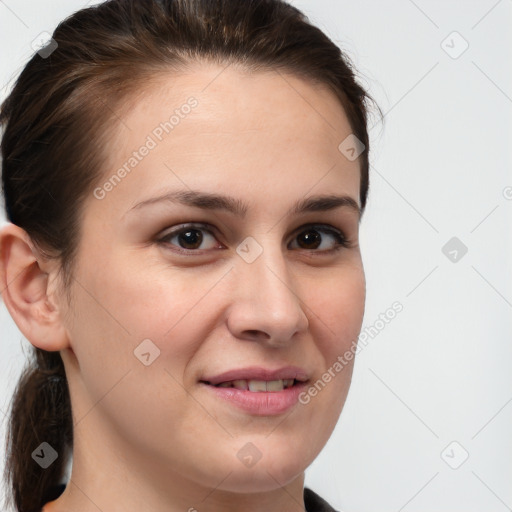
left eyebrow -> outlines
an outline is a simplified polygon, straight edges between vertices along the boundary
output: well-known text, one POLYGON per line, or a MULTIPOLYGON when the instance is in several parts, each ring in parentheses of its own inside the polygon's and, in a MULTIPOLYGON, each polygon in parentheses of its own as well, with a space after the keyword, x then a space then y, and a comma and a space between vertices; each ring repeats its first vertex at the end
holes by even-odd
MULTIPOLYGON (((129 212, 147 206, 163 202, 176 202, 181 204, 206 210, 224 210, 244 219, 248 210, 248 206, 240 200, 231 196, 189 190, 187 191, 175 191, 142 201, 133 206, 129 212)), ((288 212, 288 215, 296 215, 308 212, 320 212, 329 211, 341 207, 348 208, 356 212, 360 218, 362 212, 356 200, 350 196, 345 195, 341 196, 335 195, 317 195, 297 201, 288 212)))
POLYGON ((298 201, 292 209, 287 213, 292 214, 298 214, 308 212, 316 212, 329 211, 337 208, 344 207, 348 208, 356 212, 360 219, 362 212, 356 200, 350 196, 324 195, 322 196, 314 196, 298 201))

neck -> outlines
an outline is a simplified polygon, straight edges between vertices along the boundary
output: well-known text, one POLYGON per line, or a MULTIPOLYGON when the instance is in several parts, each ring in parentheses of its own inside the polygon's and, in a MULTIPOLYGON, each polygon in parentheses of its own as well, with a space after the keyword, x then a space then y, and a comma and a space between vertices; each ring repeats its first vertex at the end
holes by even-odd
POLYGON ((257 478, 262 488, 255 491, 248 488, 245 493, 234 490, 241 477, 233 472, 217 475, 215 484, 206 484, 169 467, 154 454, 147 456, 136 453, 117 436, 93 435, 94 428, 79 428, 74 432, 73 463, 71 478, 63 494, 56 500, 46 504, 42 512, 99 512, 138 512, 143 509, 152 512, 236 512, 304 512, 304 472, 285 485, 281 485, 267 470, 268 478, 266 482, 257 478), (100 444, 96 439, 104 439, 100 444))

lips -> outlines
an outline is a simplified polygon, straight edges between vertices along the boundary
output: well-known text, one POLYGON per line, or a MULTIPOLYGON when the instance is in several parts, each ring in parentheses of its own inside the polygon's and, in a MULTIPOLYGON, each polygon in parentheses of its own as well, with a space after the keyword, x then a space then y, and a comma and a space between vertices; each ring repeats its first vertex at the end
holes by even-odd
POLYGON ((251 367, 227 371, 219 374, 207 376, 199 380, 207 395, 220 403, 255 416, 276 416, 287 412, 298 404, 298 398, 300 394, 307 386, 309 375, 303 368, 292 366, 288 366, 275 369, 260 367, 251 367))
POLYGON ((241 390, 247 390, 253 392, 277 392, 292 387, 297 382, 295 379, 275 380, 268 381, 260 380, 251 380, 239 379, 231 381, 223 382, 216 385, 217 387, 230 388, 235 388, 241 390))
POLYGON ((294 366, 288 366, 273 370, 261 367, 253 367, 231 370, 223 373, 202 378, 201 382, 214 386, 221 387, 231 387, 242 390, 247 390, 255 392, 270 391, 281 391, 292 386, 297 383, 308 381, 308 374, 304 369, 294 366))

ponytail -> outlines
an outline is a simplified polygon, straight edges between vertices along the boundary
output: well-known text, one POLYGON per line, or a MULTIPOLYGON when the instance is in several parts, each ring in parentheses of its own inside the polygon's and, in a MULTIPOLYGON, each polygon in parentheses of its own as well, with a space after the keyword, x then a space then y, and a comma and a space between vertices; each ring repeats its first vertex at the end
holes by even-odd
POLYGON ((34 357, 24 369, 15 390, 10 407, 10 415, 7 427, 7 453, 5 471, 5 479, 11 490, 11 499, 18 512, 40 512, 44 504, 57 498, 59 485, 63 480, 72 443, 72 421, 70 397, 62 359, 58 352, 48 352, 32 347, 34 357))

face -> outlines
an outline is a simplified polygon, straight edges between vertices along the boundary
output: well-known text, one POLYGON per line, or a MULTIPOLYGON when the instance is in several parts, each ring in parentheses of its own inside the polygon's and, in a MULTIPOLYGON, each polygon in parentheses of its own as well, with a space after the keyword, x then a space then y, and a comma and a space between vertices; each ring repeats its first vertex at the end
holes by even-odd
POLYGON ((88 453, 108 467, 109 462, 168 481, 169 476, 225 491, 252 492, 274 489, 296 479, 321 451, 339 418, 350 384, 353 360, 338 363, 359 335, 364 310, 365 282, 358 241, 360 168, 358 160, 348 160, 337 147, 352 133, 348 119, 333 93, 293 76, 274 72, 250 74, 234 69, 203 65, 185 75, 160 77, 119 114, 120 122, 105 144, 109 154, 101 182, 85 203, 70 306, 61 301, 71 349, 63 352, 72 398, 75 429, 75 466, 88 460, 88 453), (338 200, 312 201, 320 196, 342 197, 338 200))

